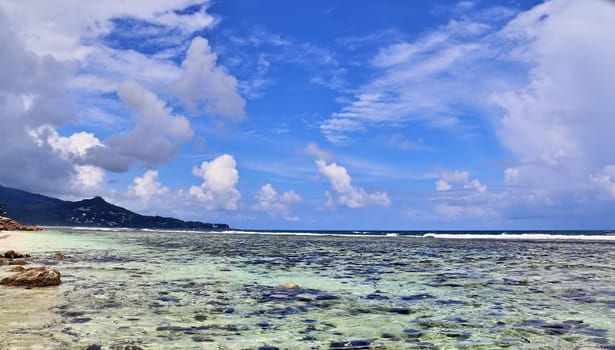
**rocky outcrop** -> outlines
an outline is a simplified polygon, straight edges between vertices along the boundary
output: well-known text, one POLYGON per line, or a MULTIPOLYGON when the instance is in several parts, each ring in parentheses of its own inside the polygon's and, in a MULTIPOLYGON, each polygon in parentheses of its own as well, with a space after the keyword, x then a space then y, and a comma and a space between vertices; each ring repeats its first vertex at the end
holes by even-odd
POLYGON ((283 283, 276 288, 280 289, 289 290, 293 290, 300 289, 300 287, 297 283, 290 281, 286 281, 288 282, 283 283))
POLYGON ((53 256, 52 258, 58 260, 63 260, 67 258, 66 255, 61 252, 56 252, 53 256))
POLYGON ((12 219, 5 217, 0 216, 0 231, 4 230, 9 231, 38 231, 43 230, 37 226, 33 226, 23 225, 16 221, 12 219))
POLYGON ((42 267, 35 267, 22 270, 10 276, 4 278, 0 281, 0 285, 36 287, 55 286, 60 284, 60 273, 57 269, 44 266, 42 267))
POLYGON ((5 254, 0 254, 0 266, 7 265, 24 265, 28 264, 28 261, 24 259, 26 258, 30 258, 30 254, 24 254, 16 252, 14 250, 10 250, 3 253, 5 254))
POLYGON ((16 259, 27 258, 31 256, 29 254, 25 254, 19 253, 13 250, 8 250, 10 251, 7 251, 3 254, 4 258, 11 259, 16 259))

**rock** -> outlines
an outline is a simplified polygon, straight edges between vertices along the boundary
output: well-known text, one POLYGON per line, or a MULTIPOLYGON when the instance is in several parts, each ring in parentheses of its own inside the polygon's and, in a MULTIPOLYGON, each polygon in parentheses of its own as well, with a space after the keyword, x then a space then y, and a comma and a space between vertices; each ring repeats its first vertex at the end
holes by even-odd
POLYGON ((57 269, 44 266, 40 267, 29 268, 0 280, 0 285, 20 286, 39 287, 60 285, 60 273, 57 269))
POLYGON ((102 349, 100 345, 93 344, 86 347, 86 350, 100 350, 102 349))
POLYGON ((31 226, 23 225, 16 221, 12 219, 5 217, 0 216, 0 231, 4 230, 11 231, 38 231, 43 230, 40 228, 35 226, 31 226))
POLYGON ((300 286, 294 282, 290 281, 286 281, 288 282, 283 283, 276 288, 283 289, 291 290, 300 289, 300 286))
POLYGON ((22 266, 18 265, 19 266, 15 266, 8 271, 12 272, 21 272, 25 270, 26 269, 22 266))
POLYGON ((4 257, 6 258, 13 259, 20 258, 24 258, 25 256, 24 254, 18 253, 13 250, 9 250, 4 253, 4 257))
POLYGON ((10 260, 8 264, 11 265, 25 265, 29 263, 24 259, 16 259, 14 260, 10 260))
POLYGON ((330 350, 357 349, 370 349, 370 347, 371 341, 367 340, 353 340, 349 341, 335 341, 330 343, 329 348, 330 350))
POLYGON ((53 255, 53 259, 55 259, 62 260, 66 258, 65 254, 61 253, 62 252, 58 252, 53 255))

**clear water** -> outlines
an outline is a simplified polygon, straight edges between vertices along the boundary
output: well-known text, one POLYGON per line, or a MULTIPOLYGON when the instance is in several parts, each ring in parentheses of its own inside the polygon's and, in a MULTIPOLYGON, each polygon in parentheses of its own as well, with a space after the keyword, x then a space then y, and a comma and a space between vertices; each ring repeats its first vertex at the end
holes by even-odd
MULTIPOLYGON (((95 343, 107 349, 250 349, 268 346, 284 349, 498 349, 615 349, 615 240, 477 239, 469 236, 459 239, 412 236, 273 235, 213 233, 119 232, 67 230, 48 230, 36 233, 15 233, 7 239, 0 239, 0 251, 15 248, 32 254, 34 264, 55 266, 63 273, 61 286, 36 289, 0 287, 0 349, 83 349, 95 343), (277 290, 276 286, 287 281, 296 281, 303 289, 296 291, 277 290), (65 260, 52 260, 53 253, 60 251, 68 256, 65 260)), ((7 275, 8 267, 0 267, 0 276, 7 275)))

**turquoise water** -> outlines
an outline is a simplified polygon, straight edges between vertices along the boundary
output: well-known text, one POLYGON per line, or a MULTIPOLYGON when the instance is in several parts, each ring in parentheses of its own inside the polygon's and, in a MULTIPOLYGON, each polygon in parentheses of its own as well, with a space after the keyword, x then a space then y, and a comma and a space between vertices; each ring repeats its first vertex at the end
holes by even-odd
POLYGON ((14 233, 20 238, 0 240, 0 250, 18 248, 33 255, 34 264, 53 265, 63 273, 61 286, 28 290, 10 287, 0 287, 0 349, 83 349, 95 343, 105 349, 141 348, 146 349, 493 349, 615 349, 615 244, 613 240, 590 241, 579 237, 568 239, 528 236, 451 239, 447 236, 298 235, 219 233, 120 232, 71 230, 59 231, 48 230, 38 233, 14 233), (289 291, 275 288, 286 280, 298 283, 303 289, 289 291), (65 253, 67 260, 51 259, 56 251, 65 253))

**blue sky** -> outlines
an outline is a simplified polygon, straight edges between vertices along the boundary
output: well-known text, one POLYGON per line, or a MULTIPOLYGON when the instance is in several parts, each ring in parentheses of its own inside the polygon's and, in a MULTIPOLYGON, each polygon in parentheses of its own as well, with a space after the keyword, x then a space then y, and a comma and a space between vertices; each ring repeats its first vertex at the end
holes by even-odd
POLYGON ((238 228, 351 229, 547 229, 611 228, 615 227, 615 161, 613 134, 615 130, 615 71, 611 68, 615 58, 615 4, 603 0, 499 1, 208 1, 178 0, 138 2, 113 1, 87 2, 72 0, 38 1, 9 0, 0 4, 0 40, 4 52, 0 59, 1 164, 0 184, 68 199, 98 196, 138 212, 225 223, 238 228))

